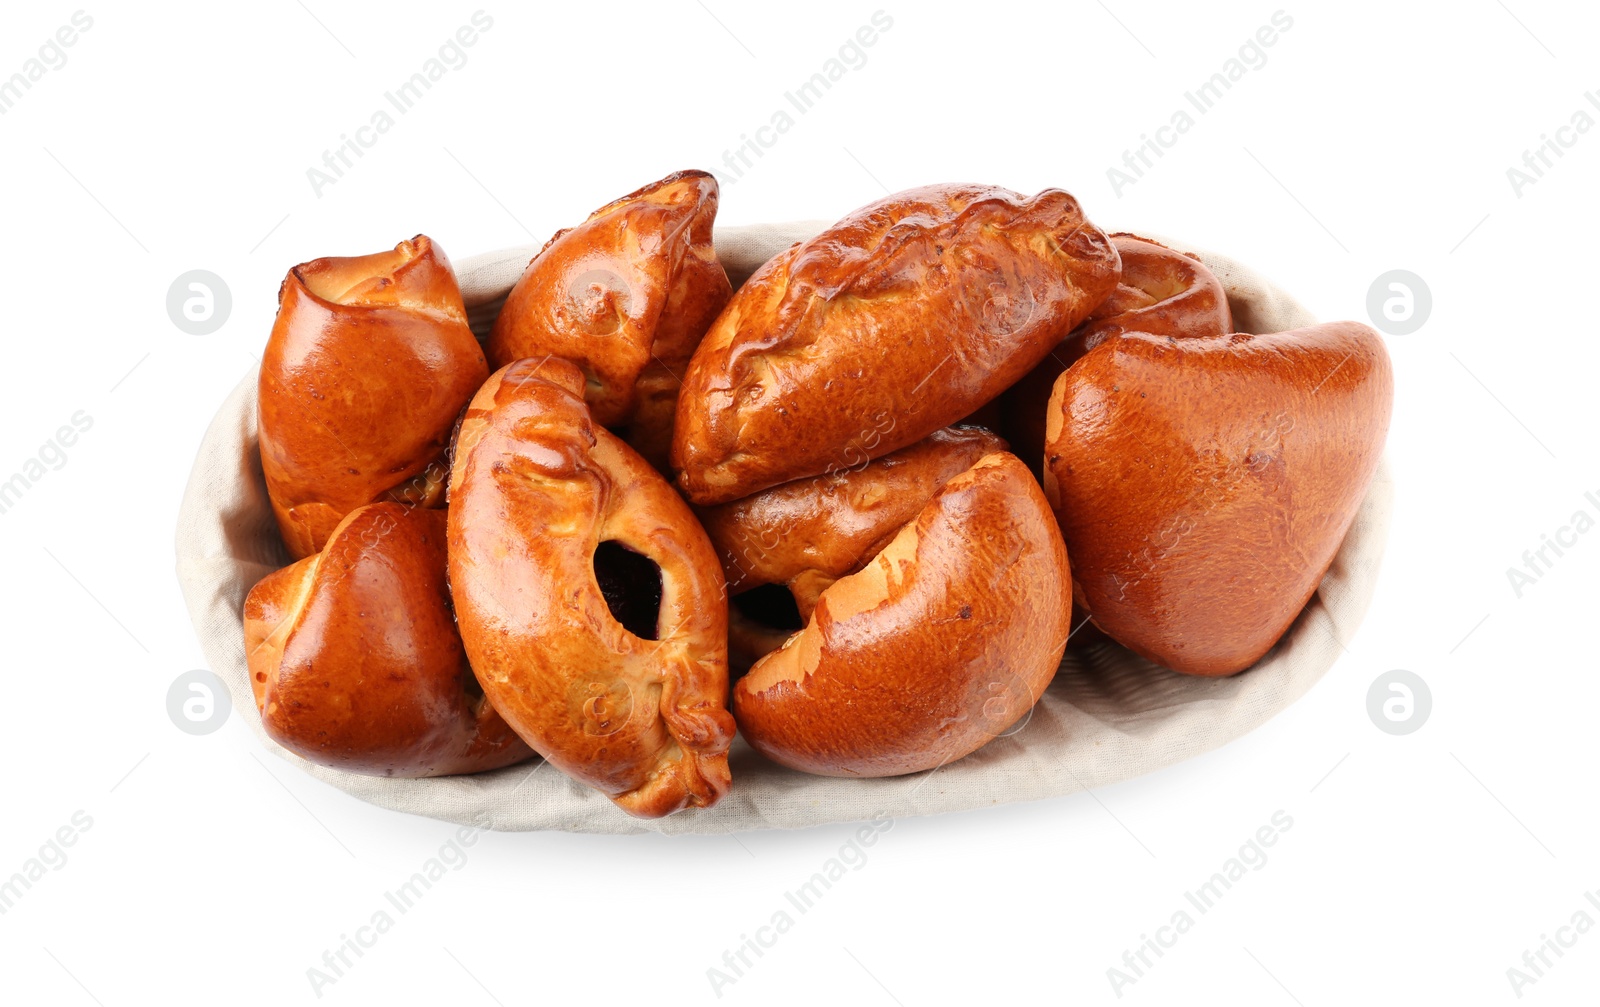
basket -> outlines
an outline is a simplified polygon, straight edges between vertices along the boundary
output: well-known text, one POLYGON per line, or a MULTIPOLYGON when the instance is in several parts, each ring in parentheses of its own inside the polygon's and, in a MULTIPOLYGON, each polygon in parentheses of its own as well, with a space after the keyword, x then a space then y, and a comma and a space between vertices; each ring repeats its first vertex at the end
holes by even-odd
MULTIPOLYGON (((224 400, 201 444, 180 509, 176 544, 178 575, 202 648, 262 745, 316 778, 375 805, 443 820, 509 831, 556 830, 601 833, 724 833, 763 828, 799 828, 848 821, 933 814, 1056 797, 1129 779, 1217 748, 1260 725, 1303 695, 1334 664, 1368 608, 1377 579, 1390 516, 1393 484, 1382 463, 1349 532, 1319 588, 1280 642, 1255 666, 1228 679, 1196 678, 1167 671, 1106 640, 1070 650, 1042 699, 1024 720, 968 757, 928 772, 893 778, 856 780, 809 776, 772 764, 738 738, 730 753, 733 788, 719 804, 654 820, 632 819, 605 797, 538 761, 487 773, 417 780, 364 777, 312 764, 270 741, 256 717, 243 646, 242 611, 247 592, 259 579, 288 562, 268 500, 257 447, 257 375, 251 374, 224 400)), ((1294 299, 1239 263, 1162 237, 1162 243, 1197 254, 1224 284, 1238 330, 1269 334, 1316 322, 1294 299)), ((502 302, 538 247, 528 246, 466 258, 456 268, 474 332, 485 337, 502 302)), ((775 253, 826 228, 825 221, 719 228, 716 249, 735 287, 775 253)))

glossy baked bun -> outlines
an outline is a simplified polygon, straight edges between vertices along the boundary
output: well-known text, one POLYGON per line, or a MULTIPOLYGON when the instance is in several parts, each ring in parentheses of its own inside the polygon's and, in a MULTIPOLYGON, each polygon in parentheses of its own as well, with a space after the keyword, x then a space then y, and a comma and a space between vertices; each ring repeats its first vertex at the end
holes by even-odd
POLYGON ((1198 258, 1133 234, 1117 233, 1110 237, 1122 261, 1121 279, 1115 290, 1029 373, 999 399, 1002 415, 1001 428, 1015 450, 1038 474, 1043 457, 1046 410, 1058 374, 1110 336, 1136 331, 1178 338, 1227 334, 1235 330, 1223 284, 1198 258))
POLYGON ((704 171, 677 172, 595 211, 583 224, 557 233, 528 265, 496 319, 487 349, 492 367, 499 368, 521 358, 551 355, 577 362, 587 381, 585 395, 597 423, 616 430, 650 462, 665 470, 680 381, 696 346, 731 294, 730 283, 713 250, 712 229, 718 205, 718 183, 704 171))
POLYGON ((359 507, 342 521, 321 552, 265 577, 248 593, 244 610, 245 643, 252 686, 265 731, 279 744, 312 762, 361 775, 423 777, 491 770, 525 760, 534 754, 487 702, 469 666, 453 620, 446 577, 445 513, 388 502, 359 507))
POLYGON ((259 442, 268 493, 289 555, 298 559, 319 551, 339 522, 357 507, 384 499, 433 506, 442 505, 447 467, 442 458, 459 412, 489 373, 483 353, 468 327, 462 298, 447 257, 421 234, 387 252, 352 258, 321 258, 292 268, 281 286, 277 318, 262 361, 259 383, 259 442))
POLYGON ((1390 363, 1381 336, 1362 323, 1335 322, 1269 335, 1236 334, 1188 339, 1133 333, 1109 337, 1058 378, 1049 406, 1044 481, 1071 553, 1080 599, 1102 631, 1137 653, 1178 672, 1219 677, 1243 670, 1264 656, 1297 617, 1329 567, 1353 520, 1380 459, 1390 417, 1392 386, 1390 363))
POLYGON ((1197 256, 1172 249, 1150 239, 1119 231, 1110 237, 1122 260, 1122 276, 1116 288, 1064 342, 1060 350, 1068 365, 1110 336, 1133 331, 1181 337, 1227 334, 1233 331, 1231 311, 1222 283, 1197 256))
POLYGON ((1032 707, 1055 674, 1070 632, 1070 576, 1065 548, 1038 484, 1014 455, 990 453, 947 482, 860 571, 841 578, 821 593, 806 627, 760 661, 734 687, 734 710, 742 733, 757 750, 782 765, 822 776, 889 777, 934 768, 969 754, 1010 727, 1032 707))
POLYGON ((824 232, 775 256, 742 286, 712 326, 689 365, 678 406, 672 458, 682 489, 697 504, 723 503, 780 483, 847 468, 906 446, 972 413, 1026 373, 1116 286, 1119 260, 1107 237, 1085 219, 1075 198, 1054 188, 1029 198, 999 187, 940 184, 902 192, 857 210, 824 232))
POLYGON ((594 422, 584 399, 585 375, 564 360, 524 359, 494 373, 474 398, 460 427, 451 484, 448 567, 461 635, 483 688, 514 729, 542 755, 574 779, 600 790, 631 814, 649 818, 715 803, 730 785, 727 751, 735 730, 727 705, 727 611, 722 574, 714 552, 689 508, 659 473, 623 442, 594 422))
POLYGON ((919 512, 939 488, 984 456, 1005 449, 1005 442, 985 429, 948 428, 935 432, 916 444, 844 472, 793 481, 730 503, 699 509, 699 517, 718 554, 731 596, 766 585, 782 585, 791 592, 801 621, 809 619, 819 596, 839 578, 858 570, 875 555, 919 512))

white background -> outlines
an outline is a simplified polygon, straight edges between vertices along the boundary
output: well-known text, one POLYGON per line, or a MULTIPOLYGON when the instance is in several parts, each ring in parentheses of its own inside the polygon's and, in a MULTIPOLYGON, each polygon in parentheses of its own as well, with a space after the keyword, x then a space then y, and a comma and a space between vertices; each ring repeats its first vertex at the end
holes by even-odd
MULTIPOLYGON (((1120 998, 1150 1004, 1513 1003, 1507 969, 1573 918, 1600 884, 1600 823, 1593 784, 1600 688, 1594 642, 1600 534, 1588 534, 1518 599, 1505 574, 1598 494, 1595 294, 1599 128, 1518 196, 1506 173, 1600 90, 1595 6, 1530 0, 1286 5, 1293 29, 1139 181, 1116 195, 1106 174, 1270 18, 1277 4, 967 3, 650 4, 486 6, 493 29, 337 183, 316 196, 306 174, 469 19, 479 4, 254 3, 90 6, 93 27, 0 118, 0 270, 7 294, 0 479, 18 470, 79 409, 94 426, 0 521, 6 649, 0 877, 18 869, 79 809, 93 820, 68 855, 0 918, 0 998, 9 1003, 297 1003, 315 1000, 307 973, 448 839, 454 827, 367 807, 260 752, 241 717, 205 738, 177 731, 164 709, 171 680, 203 663, 173 576, 174 515, 200 433, 264 345, 284 270, 312 256, 372 252, 424 231, 456 257, 544 239, 612 198, 684 166, 723 175, 722 223, 836 216, 890 191, 939 180, 1071 189, 1102 227, 1167 233, 1256 265, 1325 318, 1367 318, 1367 288, 1384 270, 1412 269, 1432 288, 1433 314, 1416 334, 1390 337, 1398 394, 1389 445, 1399 496, 1382 584, 1350 652, 1307 697, 1263 728, 1211 755, 1090 795, 895 824, 854 870, 720 996, 731 1004, 1116 1003, 1108 972, 1279 809, 1294 819, 1263 868, 1250 874, 1120 998), (894 20, 866 56, 737 181, 721 161, 880 8, 894 20), (230 320, 207 337, 179 332, 164 308, 168 284, 195 267, 223 276, 234 296, 230 320), (1434 712, 1419 732, 1394 738, 1368 720, 1365 694, 1377 675, 1402 667, 1430 685, 1434 712)), ((712 838, 491 834, 321 998, 327 1003, 717 1003, 708 975, 855 831, 842 827, 712 838)), ((8 5, 0 18, 0 78, 19 70, 78 8, 48 2, 8 5)), ((1575 1004, 1600 986, 1600 932, 1588 932, 1521 995, 1527 1003, 1575 1004)))

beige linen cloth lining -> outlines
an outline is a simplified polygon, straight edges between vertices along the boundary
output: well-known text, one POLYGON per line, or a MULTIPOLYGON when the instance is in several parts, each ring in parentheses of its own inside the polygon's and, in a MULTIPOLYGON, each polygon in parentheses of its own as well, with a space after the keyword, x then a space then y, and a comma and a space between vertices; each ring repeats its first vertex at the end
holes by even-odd
MULTIPOLYGON (((227 397, 203 438, 180 509, 176 543, 178 576, 205 655, 262 745, 313 776, 375 805, 448 821, 514 831, 555 830, 601 833, 724 833, 763 828, 794 828, 888 816, 924 815, 1061 796, 1135 777, 1219 747, 1257 727, 1305 693, 1336 661, 1370 604, 1387 535, 1393 492, 1387 465, 1382 465, 1350 531, 1318 591, 1278 646, 1251 670, 1226 679, 1193 678, 1169 672, 1105 641, 1069 654, 1045 696, 1024 720, 969 757, 928 772, 888 779, 850 780, 808 776, 768 763, 738 739, 730 755, 734 787, 718 805, 648 822, 628 817, 607 799, 538 761, 484 774, 420 780, 363 777, 315 765, 275 745, 260 728, 246 669, 241 616, 245 595, 258 580, 286 562, 265 491, 256 440, 256 376, 254 372, 227 397)), ((1239 331, 1270 333, 1315 323, 1315 319, 1288 295, 1232 259, 1160 240, 1197 253, 1225 285, 1239 331)), ((538 248, 530 246, 466 258, 456 267, 474 330, 485 335, 507 292, 538 248)), ((772 255, 828 226, 823 221, 721 228, 715 236, 718 253, 736 286, 772 255)))

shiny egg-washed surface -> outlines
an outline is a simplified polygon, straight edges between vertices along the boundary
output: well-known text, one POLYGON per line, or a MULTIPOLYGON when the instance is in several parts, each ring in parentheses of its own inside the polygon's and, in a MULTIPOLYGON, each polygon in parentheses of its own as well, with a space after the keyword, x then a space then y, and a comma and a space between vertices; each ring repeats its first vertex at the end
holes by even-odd
POLYGON ((727 502, 783 482, 844 469, 907 446, 969 414, 1019 379, 1114 289, 1119 275, 1118 256, 1106 235, 1087 220, 1072 195, 1052 188, 1031 197, 993 186, 937 185, 907 190, 852 212, 828 230, 773 257, 737 291, 693 355, 679 400, 671 457, 682 490, 698 505, 727 502))
POLYGON ((1012 449, 1037 475, 1041 473, 1047 408, 1057 376, 1091 349, 1113 335, 1134 331, 1181 338, 1226 334, 1234 331, 1233 319, 1222 283, 1198 258, 1137 235, 1119 232, 1110 236, 1122 262, 1121 279, 1114 291, 1031 371, 996 400, 1001 417, 999 428, 1011 443, 1012 449))
POLYGON ((390 251, 360 257, 319 259, 291 268, 280 289, 278 314, 264 353, 259 378, 260 457, 279 528, 291 556, 298 559, 319 551, 341 519, 361 505, 388 499, 434 507, 443 503, 446 447, 459 412, 489 374, 483 351, 468 327, 460 290, 448 259, 432 241, 421 234, 390 251))
POLYGON ((630 814, 650 818, 714 804, 730 787, 727 753, 735 728, 727 707, 727 611, 723 578, 715 553, 688 507, 661 475, 621 440, 594 422, 583 396, 586 380, 578 367, 565 361, 524 359, 495 372, 472 400, 460 428, 451 480, 448 534, 450 583, 465 649, 485 692, 518 734, 561 771, 602 792, 630 814), (661 597, 654 639, 640 638, 616 620, 596 579, 594 554, 607 541, 650 559, 660 569, 661 597))
POLYGON ((595 210, 582 224, 558 232, 531 261, 511 291, 494 324, 487 346, 490 366, 497 369, 522 358, 551 356, 576 362, 586 377, 585 397, 598 424, 615 429, 654 466, 665 470, 681 376, 702 336, 731 296, 731 286, 711 242, 719 192, 715 178, 703 171, 682 170, 595 210))
POLYGON ((385 502, 357 508, 340 523, 321 552, 268 575, 253 587, 244 604, 245 644, 255 701, 264 729, 279 744, 316 763, 356 774, 411 778, 478 772, 523 762, 534 754, 484 698, 469 666, 454 622, 446 579, 446 514, 442 511, 385 502))
POLYGON ((1073 558, 1077 595, 1100 629, 1127 648, 1174 671, 1207 676, 1231 675, 1251 666, 1272 648, 1304 607, 1333 561, 1377 470, 1387 432, 1393 395, 1392 371, 1381 336, 1360 322, 1333 322, 1270 334, 1236 334, 1184 339, 1140 333, 1117 334, 1098 345, 1057 379, 1047 418, 1044 482, 1073 558))
POLYGON ((697 513, 719 555, 732 595, 767 584, 781 584, 792 592, 801 620, 808 619, 819 595, 836 580, 859 569, 914 517, 941 486, 985 455, 1006 449, 1005 441, 988 431, 974 428, 946 428, 904 449, 844 472, 793 481, 727 504, 700 509, 697 513))
MULTIPOLYGON (((1228 678, 1201 678, 1168 671, 1105 639, 1078 650, 1090 627, 1076 635, 1055 678, 1031 713, 977 751, 933 771, 886 779, 842 780, 796 773, 762 758, 736 737, 728 755, 738 783, 717 805, 650 820, 627 815, 603 794, 560 773, 529 765, 464 776, 417 780, 356 775, 307 762, 269 739, 254 715, 245 720, 263 746, 307 774, 370 803, 404 812, 502 830, 559 830, 602 833, 724 833, 767 828, 799 828, 887 815, 898 818, 961 811, 1065 795, 1146 774, 1225 744, 1257 727, 1297 700, 1334 664, 1361 623, 1378 580, 1394 492, 1388 470, 1380 465, 1348 533, 1313 596, 1279 642, 1253 668, 1228 678)), ((209 666, 229 684, 236 708, 253 705, 242 649, 240 610, 249 587, 285 562, 257 458, 257 379, 253 375, 226 398, 201 443, 178 519, 178 576, 209 666)), ((1279 332, 1314 324, 1315 318, 1287 293, 1244 264, 1213 252, 1197 252, 1226 289, 1236 325, 1249 332, 1279 332)), ((718 228, 717 252, 731 276, 747 275, 763 262, 828 227, 825 221, 718 228)), ((465 303, 476 319, 493 313, 538 247, 522 247, 470 257, 457 263, 465 303)), ((1174 249, 1194 250, 1177 240, 1155 236, 1174 249)))
POLYGON ((859 570, 823 589, 805 628, 752 667, 734 686, 734 710, 742 735, 760 752, 784 766, 824 776, 883 777, 929 770, 966 757, 1005 731, 1032 708, 1054 675, 1070 635, 1071 583, 1067 554, 1041 488, 1019 460, 1005 451, 987 454, 942 485, 912 519, 859 570))

